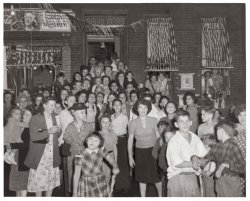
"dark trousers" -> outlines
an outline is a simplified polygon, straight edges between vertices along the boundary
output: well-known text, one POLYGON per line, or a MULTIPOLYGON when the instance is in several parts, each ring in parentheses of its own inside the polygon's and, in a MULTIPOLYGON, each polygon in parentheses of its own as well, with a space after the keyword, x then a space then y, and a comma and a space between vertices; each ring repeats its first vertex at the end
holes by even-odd
POLYGON ((124 190, 126 191, 129 190, 130 185, 129 172, 129 163, 128 158, 127 141, 127 137, 123 137, 125 136, 121 137, 118 137, 118 141, 117 148, 118 154, 117 159, 118 167, 120 171, 121 172, 117 175, 115 184, 115 188, 117 191, 124 190))

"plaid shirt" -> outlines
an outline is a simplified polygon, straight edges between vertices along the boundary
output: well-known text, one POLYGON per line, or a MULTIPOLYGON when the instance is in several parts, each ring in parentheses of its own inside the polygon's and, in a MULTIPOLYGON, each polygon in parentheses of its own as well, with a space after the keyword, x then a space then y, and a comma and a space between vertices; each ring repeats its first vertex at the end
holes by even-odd
POLYGON ((241 124, 237 124, 236 129, 238 131, 238 135, 234 137, 233 138, 241 150, 244 158, 246 161, 246 132, 245 128, 243 128, 239 125, 241 124))
POLYGON ((216 162, 217 166, 217 169, 222 163, 226 163, 229 164, 229 168, 224 168, 223 172, 222 170, 222 175, 231 175, 231 176, 240 174, 245 173, 245 161, 242 154, 241 150, 232 138, 230 138, 223 143, 214 145, 212 148, 204 158, 205 160, 212 161, 216 162))

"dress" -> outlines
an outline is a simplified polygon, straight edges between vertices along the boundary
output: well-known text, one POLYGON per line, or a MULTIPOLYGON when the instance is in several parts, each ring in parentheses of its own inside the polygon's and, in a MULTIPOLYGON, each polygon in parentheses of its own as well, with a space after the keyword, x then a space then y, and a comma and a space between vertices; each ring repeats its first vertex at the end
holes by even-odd
MULTIPOLYGON (((28 192, 37 192, 53 190, 56 187, 60 185, 60 180, 59 167, 53 168, 53 135, 51 134, 49 138, 49 142, 46 144, 44 152, 38 166, 37 170, 31 169, 30 170, 29 175, 28 184, 27 188, 28 192)), ((47 128, 51 128, 53 125, 52 118, 45 117, 47 126, 47 128)))
POLYGON ((29 168, 24 165, 24 160, 27 154, 28 149, 29 145, 29 128, 25 128, 21 136, 21 138, 23 141, 23 143, 13 143, 11 144, 11 148, 14 150, 16 150, 15 155, 15 161, 19 164, 17 165, 12 164, 11 167, 9 181, 9 190, 14 191, 28 190, 27 189, 28 180, 29 172, 29 168))
POLYGON ((102 166, 103 162, 103 157, 105 157, 107 153, 101 149, 97 149, 96 153, 94 150, 91 154, 87 149, 84 149, 82 153, 81 157, 76 157, 75 160, 75 165, 81 165, 81 177, 79 181, 78 192, 78 196, 81 197, 108 197, 110 189, 108 184, 107 184, 105 175, 104 175, 102 166))

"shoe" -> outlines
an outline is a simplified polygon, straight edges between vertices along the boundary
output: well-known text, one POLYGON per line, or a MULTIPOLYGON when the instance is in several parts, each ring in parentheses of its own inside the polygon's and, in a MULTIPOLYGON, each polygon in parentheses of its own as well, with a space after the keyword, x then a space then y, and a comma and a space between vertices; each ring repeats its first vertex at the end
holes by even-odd
POLYGON ((15 153, 11 152, 7 157, 7 158, 11 163, 12 164, 17 165, 17 164, 14 157, 15 155, 15 153))

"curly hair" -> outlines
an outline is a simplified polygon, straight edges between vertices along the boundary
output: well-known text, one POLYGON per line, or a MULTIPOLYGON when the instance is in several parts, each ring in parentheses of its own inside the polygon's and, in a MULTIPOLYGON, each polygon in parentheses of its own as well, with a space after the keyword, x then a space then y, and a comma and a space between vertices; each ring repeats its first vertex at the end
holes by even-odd
POLYGON ((147 114, 148 114, 150 113, 152 109, 152 105, 151 102, 142 98, 138 100, 135 104, 133 108, 133 111, 138 117, 139 115, 138 109, 140 105, 148 106, 147 107, 148 109, 147 114))
POLYGON ((93 131, 95 132, 90 133, 85 139, 83 143, 84 147, 87 148, 88 148, 87 142, 90 137, 94 137, 99 139, 100 141, 100 143, 98 147, 101 148, 104 146, 104 140, 103 136, 98 133, 99 132, 93 131))

